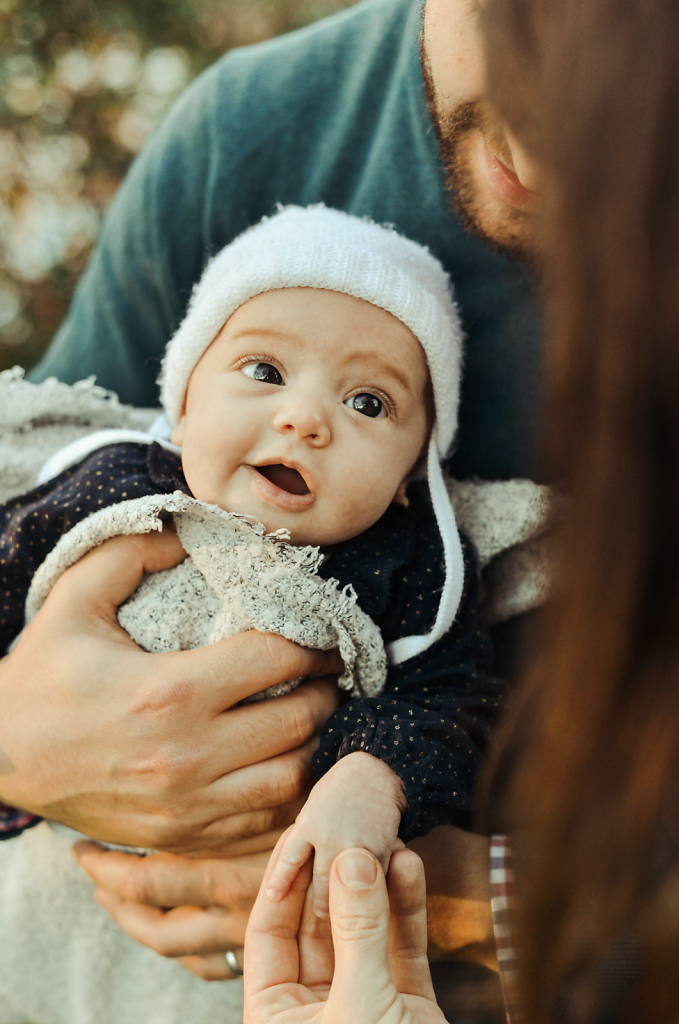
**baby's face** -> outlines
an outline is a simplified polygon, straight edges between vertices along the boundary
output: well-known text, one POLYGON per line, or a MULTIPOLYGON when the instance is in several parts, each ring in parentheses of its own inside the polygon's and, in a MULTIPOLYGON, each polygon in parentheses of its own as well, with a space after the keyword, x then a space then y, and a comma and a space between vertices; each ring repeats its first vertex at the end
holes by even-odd
POLYGON ((171 438, 182 447, 182 462, 187 481, 195 497, 231 512, 255 516, 270 531, 287 527, 295 544, 329 545, 356 536, 378 520, 393 501, 402 499, 407 478, 420 455, 428 435, 428 370, 423 350, 411 331, 388 312, 359 299, 326 290, 298 288, 267 292, 248 301, 232 315, 196 367, 190 379, 183 415, 171 438))

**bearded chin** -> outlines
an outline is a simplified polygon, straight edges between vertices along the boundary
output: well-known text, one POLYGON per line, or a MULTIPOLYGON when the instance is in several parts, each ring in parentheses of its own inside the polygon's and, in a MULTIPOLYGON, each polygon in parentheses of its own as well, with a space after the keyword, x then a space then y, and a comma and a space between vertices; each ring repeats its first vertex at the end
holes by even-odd
POLYGON ((483 104, 476 102, 461 103, 451 112, 442 113, 438 103, 432 74, 427 54, 421 43, 422 64, 426 97, 432 121, 439 143, 446 180, 446 187, 456 215, 468 231, 481 239, 494 249, 522 262, 532 264, 532 232, 527 230, 526 219, 519 211, 508 209, 496 218, 491 218, 485 209, 475 175, 474 144, 478 133, 485 136, 489 133, 487 113, 483 104))

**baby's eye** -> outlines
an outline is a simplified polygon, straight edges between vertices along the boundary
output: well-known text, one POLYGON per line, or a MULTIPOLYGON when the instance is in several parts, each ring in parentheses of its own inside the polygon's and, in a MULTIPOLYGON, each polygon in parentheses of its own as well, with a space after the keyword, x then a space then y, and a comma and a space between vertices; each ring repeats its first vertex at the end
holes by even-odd
POLYGON ((351 408, 370 418, 374 418, 386 416, 386 410, 382 401, 374 395, 369 393, 359 393, 347 399, 346 404, 351 408))
POLYGON ((263 362, 256 363, 252 362, 245 365, 241 368, 243 373, 252 379, 270 384, 281 385, 284 383, 283 379, 278 369, 271 364, 263 362))

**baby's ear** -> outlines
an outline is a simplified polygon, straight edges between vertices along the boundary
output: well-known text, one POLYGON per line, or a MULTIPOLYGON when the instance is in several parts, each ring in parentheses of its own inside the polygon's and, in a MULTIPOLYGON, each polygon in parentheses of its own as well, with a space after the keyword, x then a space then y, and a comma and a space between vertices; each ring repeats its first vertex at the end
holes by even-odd
POLYGON ((406 492, 409 481, 408 477, 401 482, 393 499, 392 500, 392 504, 398 504, 409 508, 409 501, 406 492))
POLYGON ((172 430, 169 438, 172 443, 180 447, 182 446, 185 433, 186 415, 184 409, 176 426, 172 430))

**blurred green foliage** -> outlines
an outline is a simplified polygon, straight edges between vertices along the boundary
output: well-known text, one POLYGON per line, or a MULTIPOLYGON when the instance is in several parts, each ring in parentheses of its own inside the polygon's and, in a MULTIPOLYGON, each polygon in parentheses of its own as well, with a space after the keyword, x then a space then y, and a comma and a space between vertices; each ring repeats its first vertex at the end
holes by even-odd
POLYGON ((0 370, 18 363, 27 367, 37 360, 63 318, 76 283, 85 266, 102 216, 135 154, 188 81, 228 49, 253 43, 298 27, 350 5, 356 0, 0 0, 0 370))

